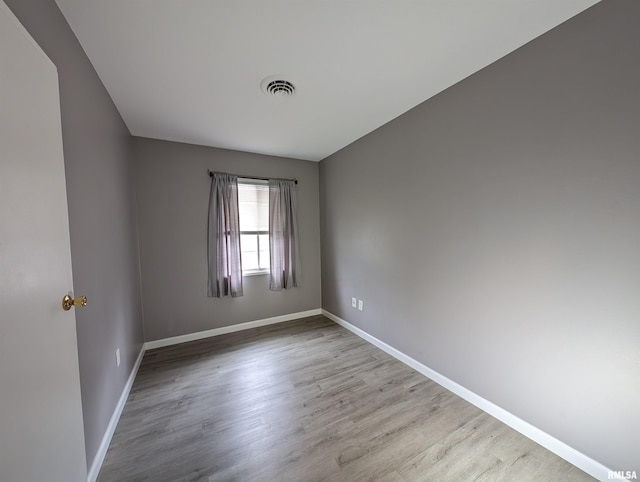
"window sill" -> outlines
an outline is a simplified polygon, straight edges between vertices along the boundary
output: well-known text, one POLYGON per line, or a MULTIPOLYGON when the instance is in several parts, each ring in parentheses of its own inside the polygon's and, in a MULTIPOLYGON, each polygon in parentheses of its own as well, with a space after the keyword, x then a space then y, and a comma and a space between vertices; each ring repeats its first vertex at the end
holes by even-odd
POLYGON ((252 270, 250 271, 243 271, 242 276, 245 277, 258 276, 263 275, 267 275, 269 274, 269 270, 252 270))

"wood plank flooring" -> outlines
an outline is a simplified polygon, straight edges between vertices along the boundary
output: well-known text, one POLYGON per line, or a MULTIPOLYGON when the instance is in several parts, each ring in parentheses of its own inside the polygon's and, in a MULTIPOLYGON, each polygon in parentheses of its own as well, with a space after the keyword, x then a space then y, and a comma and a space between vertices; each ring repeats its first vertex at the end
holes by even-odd
POLYGON ((391 481, 587 481, 593 478, 328 319, 318 316, 154 350, 146 353, 99 475, 99 482, 122 481, 353 481, 368 480, 391 481))

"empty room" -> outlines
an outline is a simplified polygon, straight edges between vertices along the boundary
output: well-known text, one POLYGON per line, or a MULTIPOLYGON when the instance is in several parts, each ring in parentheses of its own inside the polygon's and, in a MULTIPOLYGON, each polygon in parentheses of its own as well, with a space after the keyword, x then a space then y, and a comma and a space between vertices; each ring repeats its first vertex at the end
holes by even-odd
POLYGON ((547 481, 636 480, 640 469, 640 2, 636 0, 351 0, 153 0, 0 0, 0 482, 262 481, 547 481))

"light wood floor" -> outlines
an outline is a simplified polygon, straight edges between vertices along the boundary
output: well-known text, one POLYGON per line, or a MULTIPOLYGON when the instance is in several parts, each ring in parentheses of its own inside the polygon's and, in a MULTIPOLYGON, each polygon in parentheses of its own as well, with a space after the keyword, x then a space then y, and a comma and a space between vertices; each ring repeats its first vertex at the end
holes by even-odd
POLYGON ((146 353, 100 473, 99 481, 352 481, 369 480, 392 481, 585 481, 594 479, 465 401, 324 317, 319 316, 154 350, 146 353))

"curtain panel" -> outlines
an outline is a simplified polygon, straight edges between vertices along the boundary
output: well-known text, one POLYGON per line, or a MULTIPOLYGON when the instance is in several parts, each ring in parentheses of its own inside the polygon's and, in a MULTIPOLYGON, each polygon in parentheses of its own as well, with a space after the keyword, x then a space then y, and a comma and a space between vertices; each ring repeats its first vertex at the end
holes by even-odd
POLYGON ((294 181, 278 180, 269 180, 269 226, 270 260, 270 274, 269 289, 275 291, 302 286, 302 278, 299 245, 299 237, 297 219, 297 201, 296 186, 294 181))
POLYGON ((239 297, 243 295, 243 286, 240 241, 237 176, 215 172, 211 178, 211 186, 209 202, 207 247, 208 251, 208 296, 220 298, 226 296, 239 297))

